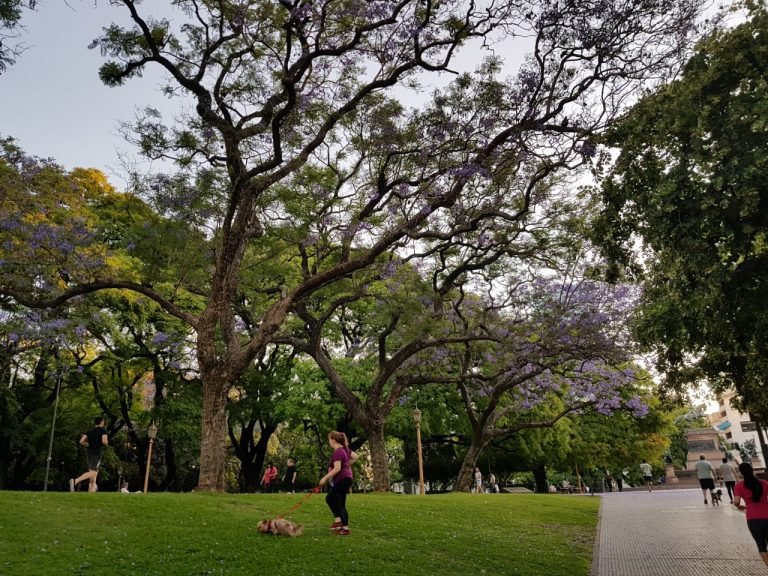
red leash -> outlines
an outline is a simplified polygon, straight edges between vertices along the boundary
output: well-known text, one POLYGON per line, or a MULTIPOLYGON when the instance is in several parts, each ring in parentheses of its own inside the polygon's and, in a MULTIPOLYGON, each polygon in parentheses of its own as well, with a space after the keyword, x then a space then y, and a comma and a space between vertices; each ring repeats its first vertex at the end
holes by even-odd
POLYGON ((287 515, 299 508, 313 495, 320 492, 321 488, 318 486, 316 486, 299 501, 295 504, 286 512, 276 517, 277 518, 283 518, 287 515))

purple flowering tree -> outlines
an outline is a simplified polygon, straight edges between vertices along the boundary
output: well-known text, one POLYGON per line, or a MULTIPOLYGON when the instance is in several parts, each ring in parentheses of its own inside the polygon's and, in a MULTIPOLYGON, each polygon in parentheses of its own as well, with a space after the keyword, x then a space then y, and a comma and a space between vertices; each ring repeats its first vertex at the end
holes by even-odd
POLYGON ((456 381, 467 415, 471 431, 471 441, 460 470, 456 485, 456 490, 469 491, 476 461, 481 452, 490 442, 507 438, 521 430, 550 427, 567 415, 576 415, 587 410, 608 414, 620 408, 629 408, 641 417, 646 407, 636 398, 623 399, 623 393, 635 380, 634 371, 627 367, 631 358, 632 348, 626 323, 636 296, 628 287, 614 287, 587 280, 564 279, 560 277, 540 280, 518 286, 509 304, 500 314, 494 327, 498 341, 465 345, 462 352, 449 357, 454 366, 445 381, 456 381), (533 410, 545 404, 548 410, 533 410))
POLYGON ((167 121, 150 108, 125 130, 144 155, 176 162, 176 175, 141 178, 139 192, 159 203, 178 200, 172 212, 211 241, 206 251, 188 255, 208 257, 204 277, 189 279, 181 269, 173 284, 203 298, 202 310, 178 299, 179 290, 164 291, 141 276, 114 275, 108 268, 97 274, 72 274, 57 283, 20 282, 4 275, 0 292, 30 307, 57 306, 76 296, 110 287, 129 288, 148 296, 195 329, 198 365, 204 388, 199 489, 221 491, 225 486, 227 392, 307 297, 366 268, 392 249, 416 252, 424 239, 445 239, 483 229, 490 220, 512 231, 537 193, 537 183, 557 173, 577 168, 595 153, 591 143, 637 88, 664 78, 675 69, 691 37, 700 3, 696 0, 489 2, 403 0, 358 2, 291 0, 200 1, 178 0, 176 22, 145 16, 150 5, 127 0, 111 4, 128 12, 132 27, 109 26, 92 45, 110 59, 99 71, 103 82, 116 87, 152 66, 166 71, 168 96, 183 95, 189 101, 177 118, 167 121), (475 71, 464 72, 413 110, 392 98, 394 88, 417 89, 441 73, 451 75, 460 51, 494 45, 516 37, 530 38, 531 53, 516 73, 506 77, 500 57, 490 55, 475 71), (254 309, 256 331, 247 339, 237 330, 233 305, 242 298, 254 309))
POLYGON ((188 326, 174 318, 161 313, 157 305, 151 300, 126 298, 119 292, 104 292, 80 304, 77 347, 73 350, 73 359, 82 381, 90 386, 101 413, 119 429, 125 429, 125 440, 114 448, 128 470, 135 463, 137 478, 144 478, 148 440, 145 431, 151 420, 160 426, 160 434, 153 453, 155 465, 164 471, 152 477, 157 490, 182 489, 191 483, 187 472, 197 461, 197 443, 188 439, 199 435, 198 413, 186 411, 187 399, 199 393, 200 382, 191 368, 193 357, 188 326))
POLYGON ((496 339, 482 328, 482 314, 473 314, 474 321, 467 321, 454 313, 443 313, 443 307, 461 306, 461 291, 442 296, 434 291, 430 283, 413 266, 398 259, 392 259, 368 270, 375 275, 364 279, 359 274, 349 282, 336 284, 332 290, 320 291, 297 307, 297 316, 303 323, 301 330, 289 323, 285 327, 292 332, 277 339, 290 344, 298 351, 312 357, 351 416, 364 432, 370 454, 374 489, 378 491, 390 490, 389 461, 385 445, 386 423, 394 408, 401 404, 412 387, 431 383, 430 379, 414 368, 427 359, 438 361, 448 355, 450 345, 496 339))

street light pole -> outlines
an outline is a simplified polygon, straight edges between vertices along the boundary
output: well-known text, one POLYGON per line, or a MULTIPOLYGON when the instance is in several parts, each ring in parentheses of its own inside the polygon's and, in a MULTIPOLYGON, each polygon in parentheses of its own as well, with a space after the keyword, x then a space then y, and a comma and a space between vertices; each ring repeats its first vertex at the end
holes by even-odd
POLYGON ((418 470, 419 468, 420 495, 425 496, 425 489, 423 465, 422 447, 420 427, 422 414, 420 410, 417 407, 413 412, 413 418, 416 426, 417 436, 418 470))
POLYGON ((59 399, 61 381, 62 377, 60 372, 57 372, 56 378, 55 397, 54 410, 47 457, 46 462, 46 466, 44 482, 44 492, 47 492, 49 476, 50 464, 52 457, 52 452, 57 415, 57 411, 59 399))
POLYGON ((148 488, 148 484, 150 471, 152 450, 153 444, 157 434, 157 428, 153 421, 148 428, 147 432, 149 440, 148 454, 147 456, 145 476, 144 485, 144 489, 143 491, 146 495, 148 488))

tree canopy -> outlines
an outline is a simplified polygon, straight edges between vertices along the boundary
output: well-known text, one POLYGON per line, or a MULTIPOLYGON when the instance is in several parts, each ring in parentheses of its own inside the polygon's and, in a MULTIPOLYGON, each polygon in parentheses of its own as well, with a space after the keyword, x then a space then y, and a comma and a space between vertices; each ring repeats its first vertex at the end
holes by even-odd
POLYGON ((25 8, 34 9, 36 6, 36 0, 0 0, 0 74, 6 70, 7 66, 12 65, 22 49, 16 42, 20 35, 19 30, 22 13, 25 8))
POLYGON ((659 367, 672 388, 705 379, 718 390, 736 386, 745 408, 764 420, 768 415, 768 399, 764 385, 768 354, 768 245, 768 188, 765 177, 768 167, 768 16, 764 7, 754 4, 747 21, 729 30, 717 31, 701 41, 679 79, 640 102, 609 134, 606 141, 621 152, 603 186, 604 212, 594 234, 614 262, 639 275, 644 287, 635 330, 640 342, 657 355, 659 367))
MULTIPOLYGON (((115 88, 153 66, 166 72, 165 94, 191 99, 173 119, 147 107, 124 131, 145 156, 173 163, 170 173, 137 177, 135 192, 163 216, 153 226, 121 229, 118 242, 103 242, 86 227, 66 227, 61 213, 80 204, 76 198, 43 206, 29 186, 14 187, 17 209, 3 213, 2 238, 33 266, 2 267, 0 292, 16 305, 39 309, 59 307, 101 290, 128 289, 154 300, 164 311, 186 323, 195 338, 195 365, 203 385, 200 490, 224 490, 226 483, 227 406, 230 391, 317 292, 371 275, 386 275, 395 258, 432 269, 439 298, 447 299, 463 272, 450 261, 468 249, 465 270, 492 270, 514 239, 537 237, 536 216, 559 206, 551 181, 581 169, 594 154, 594 142, 636 89, 674 74, 696 28, 700 0, 496 1, 478 3, 462 0, 280 1, 175 0, 178 20, 152 18, 150 4, 126 0, 109 3, 130 16, 130 26, 109 25, 92 44, 107 58, 99 77, 115 88), (491 52, 472 70, 455 74, 458 53, 526 37, 532 50, 517 71, 507 75, 502 58, 491 52), (441 73, 452 79, 410 107, 394 96, 419 87, 441 73)), ((22 157, 1 166, 11 176, 34 177, 22 157)), ((544 263, 552 259, 533 243, 527 257, 544 263)))

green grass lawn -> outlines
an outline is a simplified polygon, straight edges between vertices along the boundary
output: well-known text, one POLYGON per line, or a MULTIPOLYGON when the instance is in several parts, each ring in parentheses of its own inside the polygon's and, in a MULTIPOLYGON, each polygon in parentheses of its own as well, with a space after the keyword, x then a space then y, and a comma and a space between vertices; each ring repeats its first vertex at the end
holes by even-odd
POLYGON ((303 495, 156 494, 0 492, 0 576, 246 575, 273 576, 421 575, 460 576, 496 575, 567 576, 588 575, 597 520, 599 498, 557 495, 459 494, 424 496, 352 494, 348 500, 352 535, 345 537, 333 536, 327 527, 332 521, 322 494, 315 495, 287 517, 305 525, 305 535, 294 539, 263 535, 255 530, 256 521, 287 512, 303 495))

